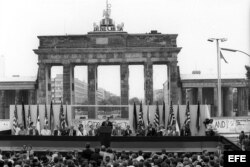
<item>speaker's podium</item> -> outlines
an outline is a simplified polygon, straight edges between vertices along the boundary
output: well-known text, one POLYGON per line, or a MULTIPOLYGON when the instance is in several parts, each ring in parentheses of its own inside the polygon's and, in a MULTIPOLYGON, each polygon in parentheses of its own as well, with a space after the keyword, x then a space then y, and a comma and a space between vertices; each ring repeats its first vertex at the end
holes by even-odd
POLYGON ((112 130, 112 126, 101 126, 99 130, 99 135, 101 143, 101 145, 105 145, 105 147, 110 147, 110 143, 112 130))

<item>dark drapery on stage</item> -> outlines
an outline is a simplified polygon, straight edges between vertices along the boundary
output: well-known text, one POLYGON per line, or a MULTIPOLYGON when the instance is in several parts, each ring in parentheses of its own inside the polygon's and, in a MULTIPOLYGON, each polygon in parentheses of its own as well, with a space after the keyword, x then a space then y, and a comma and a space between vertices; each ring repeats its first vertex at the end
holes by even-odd
MULTIPOLYGON (((125 150, 129 150, 136 151, 140 150, 149 151, 160 151, 163 147, 170 152, 183 152, 187 151, 192 152, 201 152, 202 150, 215 151, 218 145, 223 145, 233 150, 240 150, 240 148, 226 138, 222 136, 191 136, 183 137, 177 136, 155 137, 140 137, 133 136, 129 137, 110 137, 110 147, 118 151, 125 150)), ((85 146, 86 143, 90 143, 92 148, 96 147, 100 147, 104 141, 98 136, 88 136, 84 137, 78 136, 20 136, 2 135, 0 138, 0 148, 3 150, 18 150, 22 149, 23 145, 31 145, 35 151, 43 151, 47 150, 56 151, 63 151, 82 150, 85 146)))

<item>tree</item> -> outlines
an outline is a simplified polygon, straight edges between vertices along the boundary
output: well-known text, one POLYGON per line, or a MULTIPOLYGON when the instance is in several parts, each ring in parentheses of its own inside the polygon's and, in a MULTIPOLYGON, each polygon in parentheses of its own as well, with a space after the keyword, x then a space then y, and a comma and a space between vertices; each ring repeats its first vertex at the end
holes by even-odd
POLYGON ((132 105, 135 103, 137 105, 141 104, 140 103, 140 102, 139 98, 135 97, 134 97, 130 99, 129 100, 129 104, 132 105))

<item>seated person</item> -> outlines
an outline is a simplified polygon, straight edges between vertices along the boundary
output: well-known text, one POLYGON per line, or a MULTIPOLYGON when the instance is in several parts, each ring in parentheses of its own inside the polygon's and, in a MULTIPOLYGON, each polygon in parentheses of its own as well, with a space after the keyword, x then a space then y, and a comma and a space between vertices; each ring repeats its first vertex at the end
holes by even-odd
POLYGON ((57 124, 53 132, 54 137, 55 136, 60 136, 61 134, 60 133, 59 126, 57 124))
POLYGON ((70 126, 70 129, 68 129, 68 132, 67 132, 69 136, 76 136, 76 129, 75 131, 74 126, 70 126))
POLYGON ((156 136, 156 131, 152 124, 149 124, 147 128, 146 135, 147 136, 156 136))
POLYGON ((145 130, 143 126, 139 125, 137 131, 136 132, 136 136, 145 136, 146 132, 145 134, 145 130))
POLYGON ((18 135, 26 135, 27 134, 26 130, 25 130, 23 125, 20 125, 20 129, 18 133, 18 135))
POLYGON ((121 126, 117 125, 115 125, 113 130, 112 128, 112 136, 122 136, 122 131, 121 126))
POLYGON ((41 135, 44 136, 50 136, 51 135, 51 131, 52 130, 48 129, 48 125, 44 125, 44 127, 41 131, 41 135))
POLYGON ((38 136, 39 134, 38 130, 37 130, 35 125, 34 125, 32 121, 31 125, 32 129, 29 130, 29 135, 38 136))
POLYGON ((128 124, 125 130, 124 130, 122 134, 124 135, 122 136, 131 136, 132 134, 132 130, 131 130, 129 125, 128 124))

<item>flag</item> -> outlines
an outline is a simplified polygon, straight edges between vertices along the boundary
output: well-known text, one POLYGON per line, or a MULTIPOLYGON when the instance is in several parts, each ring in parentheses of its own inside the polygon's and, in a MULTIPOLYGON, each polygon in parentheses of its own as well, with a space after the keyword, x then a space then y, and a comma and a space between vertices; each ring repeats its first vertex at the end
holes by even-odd
POLYGON ((208 118, 206 119, 211 119, 210 113, 208 105, 205 105, 205 119, 208 118))
POLYGON ((53 104, 51 100, 50 111, 50 129, 53 133, 54 127, 54 117, 53 108, 53 104))
POLYGON ((29 129, 30 127, 31 121, 32 123, 31 116, 30 105, 29 104, 28 115, 28 125, 29 129))
POLYGON ((200 113, 200 104, 198 100, 197 114, 196 125, 197 130, 199 131, 201 126, 201 122, 200 113))
POLYGON ((225 63, 228 63, 224 56, 223 56, 221 51, 220 50, 220 55, 221 59, 223 59, 225 63))
POLYGON ((149 120, 150 116, 149 109, 149 104, 147 104, 147 127, 150 123, 150 118, 149 120))
POLYGON ((159 110, 158 101, 156 105, 156 110, 155 114, 154 123, 155 127, 158 127, 159 125, 159 110))
POLYGON ((175 125, 176 121, 175 119, 174 112, 172 104, 172 100, 170 103, 170 107, 169 114, 168 122, 167 126, 169 127, 169 126, 173 127, 171 126, 175 125))
POLYGON ((180 119, 179 108, 179 103, 177 107, 177 112, 176 125, 176 132, 178 130, 180 133, 180 125, 181 127, 180 123, 180 119))
POLYGON ((191 122, 190 114, 189 103, 188 101, 186 108, 186 112, 185 116, 186 114, 186 118, 184 122, 184 125, 190 127, 190 120, 191 122))
POLYGON ((62 101, 61 100, 60 114, 59 113, 60 127, 61 129, 65 129, 67 125, 66 124, 64 112, 63 107, 62 101))
POLYGON ((16 130, 18 122, 17 108, 17 106, 15 103, 14 115, 13 120, 13 124, 12 129, 13 127, 13 132, 15 135, 16 131, 16 130))
POLYGON ((26 120, 25 111, 24 102, 22 100, 22 114, 23 126, 25 130, 26 128, 26 120))
POLYGON ((139 126, 144 127, 144 123, 143 114, 142 106, 142 102, 140 102, 139 116, 139 126))
POLYGON ((134 101, 133 117, 133 127, 136 132, 137 129, 137 118, 136 105, 134 101))
POLYGON ((67 103, 66 105, 66 112, 65 121, 66 127, 69 125, 68 120, 67 107, 67 103))
POLYGON ((44 125, 48 125, 49 122, 48 121, 47 106, 45 102, 45 104, 45 112, 44 125))
POLYGON ((40 124, 40 118, 39 109, 39 105, 37 105, 37 115, 36 128, 37 129, 39 134, 40 134, 40 129, 41 131, 40 124))
POLYGON ((162 116, 162 122, 165 128, 165 116, 166 118, 165 113, 165 102, 163 100, 163 109, 162 113, 163 111, 162 116))

